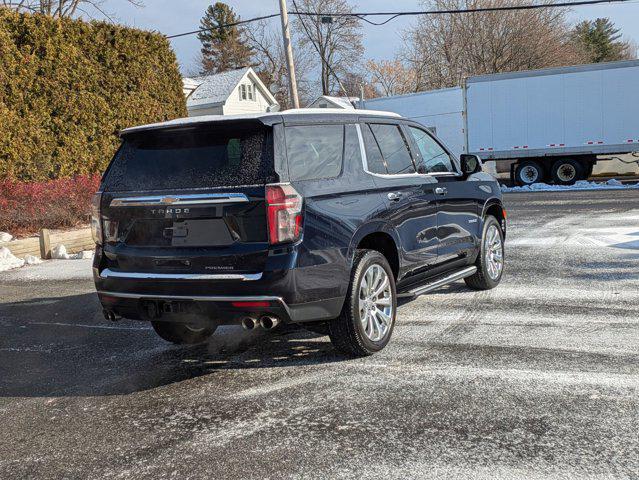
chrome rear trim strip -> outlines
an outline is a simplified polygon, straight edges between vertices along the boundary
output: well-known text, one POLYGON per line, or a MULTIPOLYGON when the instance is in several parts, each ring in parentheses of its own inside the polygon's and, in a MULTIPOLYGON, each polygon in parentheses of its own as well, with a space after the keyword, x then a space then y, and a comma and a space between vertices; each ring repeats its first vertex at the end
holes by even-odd
POLYGON ((230 280, 251 281, 255 281, 262 278, 262 273, 248 274, 181 274, 153 273, 129 272, 115 271, 107 268, 100 272, 100 278, 119 278, 142 279, 164 279, 187 280, 230 280))
POLYGON ((111 201, 110 206, 115 207, 152 206, 163 205, 179 206, 188 205, 221 204, 224 203, 244 203, 249 201, 248 197, 242 193, 223 193, 221 194, 195 194, 167 196, 146 196, 119 198, 115 198, 111 201))

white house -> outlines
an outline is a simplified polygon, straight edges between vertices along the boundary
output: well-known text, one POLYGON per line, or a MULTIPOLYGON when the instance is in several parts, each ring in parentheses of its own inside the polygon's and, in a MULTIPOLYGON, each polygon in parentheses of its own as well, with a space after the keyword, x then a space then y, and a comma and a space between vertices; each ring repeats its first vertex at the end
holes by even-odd
POLYGON ((315 100, 306 107, 309 108, 328 108, 351 109, 355 108, 353 104, 357 105, 357 108, 360 108, 359 104, 360 100, 359 97, 342 97, 322 95, 315 100))
POLYGON ((183 90, 187 99, 187 107, 189 116, 215 115, 226 115, 275 111, 279 110, 279 104, 251 67, 246 67, 241 69, 228 71, 216 74, 183 79, 183 90))

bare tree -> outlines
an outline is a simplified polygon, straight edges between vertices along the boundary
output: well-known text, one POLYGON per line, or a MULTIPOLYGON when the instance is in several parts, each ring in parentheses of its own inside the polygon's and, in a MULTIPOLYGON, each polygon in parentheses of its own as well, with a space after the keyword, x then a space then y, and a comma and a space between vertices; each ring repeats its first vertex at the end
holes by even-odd
POLYGON ((399 60, 383 60, 378 62, 371 60, 367 62, 365 67, 370 77, 370 82, 386 96, 405 94, 414 92, 416 87, 416 80, 414 71, 399 60))
MULTIPOLYGON (((449 87, 461 84, 465 77, 472 75, 542 68, 579 63, 584 58, 570 38, 570 28, 565 19, 566 9, 549 8, 533 10, 507 11, 421 16, 416 25, 404 32, 404 48, 400 57, 412 69, 415 79, 415 90, 449 87)), ((430 0, 425 2, 426 8, 443 9, 460 9, 530 4, 528 0, 430 0)))
MULTIPOLYGON (((23 11, 42 14, 57 18, 74 17, 83 13, 91 18, 95 12, 111 20, 111 16, 103 9, 105 0, 0 0, 0 6, 12 8, 18 11, 23 11)), ((131 4, 139 7, 143 6, 142 0, 125 0, 131 4)))
MULTIPOLYGON (((318 59, 321 66, 320 82, 323 95, 327 95, 341 89, 335 76, 340 77, 355 70, 359 64, 363 51, 361 27, 360 20, 354 17, 328 16, 296 16, 294 23, 294 27, 299 37, 301 46, 311 51, 318 59)), ((352 13, 353 7, 345 0, 293 0, 293 6, 300 11, 318 13, 352 13)))
MULTIPOLYGON (((289 92, 288 73, 284 48, 282 43, 281 32, 279 24, 275 25, 266 21, 261 21, 247 25, 245 32, 245 38, 253 53, 252 64, 260 78, 271 91, 275 91, 274 95, 282 108, 289 108, 289 92)), ((310 52, 303 48, 296 48, 299 44, 298 39, 293 40, 293 51, 298 88, 298 93, 302 102, 310 101, 311 83, 309 78, 312 62, 310 52)))
MULTIPOLYGON (((366 72, 362 71, 363 72, 348 72, 341 78, 341 82, 348 97, 354 97, 361 98, 362 94, 364 99, 370 99, 379 97, 380 94, 376 87, 366 78, 366 72)), ((343 90, 341 93, 344 94, 343 90)))

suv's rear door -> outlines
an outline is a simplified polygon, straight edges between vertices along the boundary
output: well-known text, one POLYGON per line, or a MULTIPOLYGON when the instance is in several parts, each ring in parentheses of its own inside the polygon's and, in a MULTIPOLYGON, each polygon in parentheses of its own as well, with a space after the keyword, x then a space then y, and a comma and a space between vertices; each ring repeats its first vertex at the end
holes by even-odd
POLYGON ((126 136, 123 144, 105 175, 103 185, 102 210, 106 267, 115 272, 162 273, 250 273, 261 272, 268 256, 268 235, 265 202, 265 184, 280 181, 274 169, 272 130, 257 122, 226 123, 171 130, 146 131, 126 136))

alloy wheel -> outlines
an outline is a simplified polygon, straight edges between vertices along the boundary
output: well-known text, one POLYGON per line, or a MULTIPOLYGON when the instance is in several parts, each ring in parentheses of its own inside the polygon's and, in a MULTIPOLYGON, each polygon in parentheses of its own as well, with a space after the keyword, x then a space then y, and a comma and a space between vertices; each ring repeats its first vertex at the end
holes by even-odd
POLYGON ((358 305, 359 317, 364 333, 368 339, 374 342, 379 342, 386 336, 392 325, 393 311, 392 291, 389 278, 385 270, 378 264, 374 264, 369 266, 364 275, 360 284, 358 305))
POLYGON ((484 249, 485 249, 485 253, 486 265, 489 277, 493 280, 498 280, 503 269, 504 262, 503 253, 503 244, 500 233, 496 225, 490 225, 486 233, 484 249))

